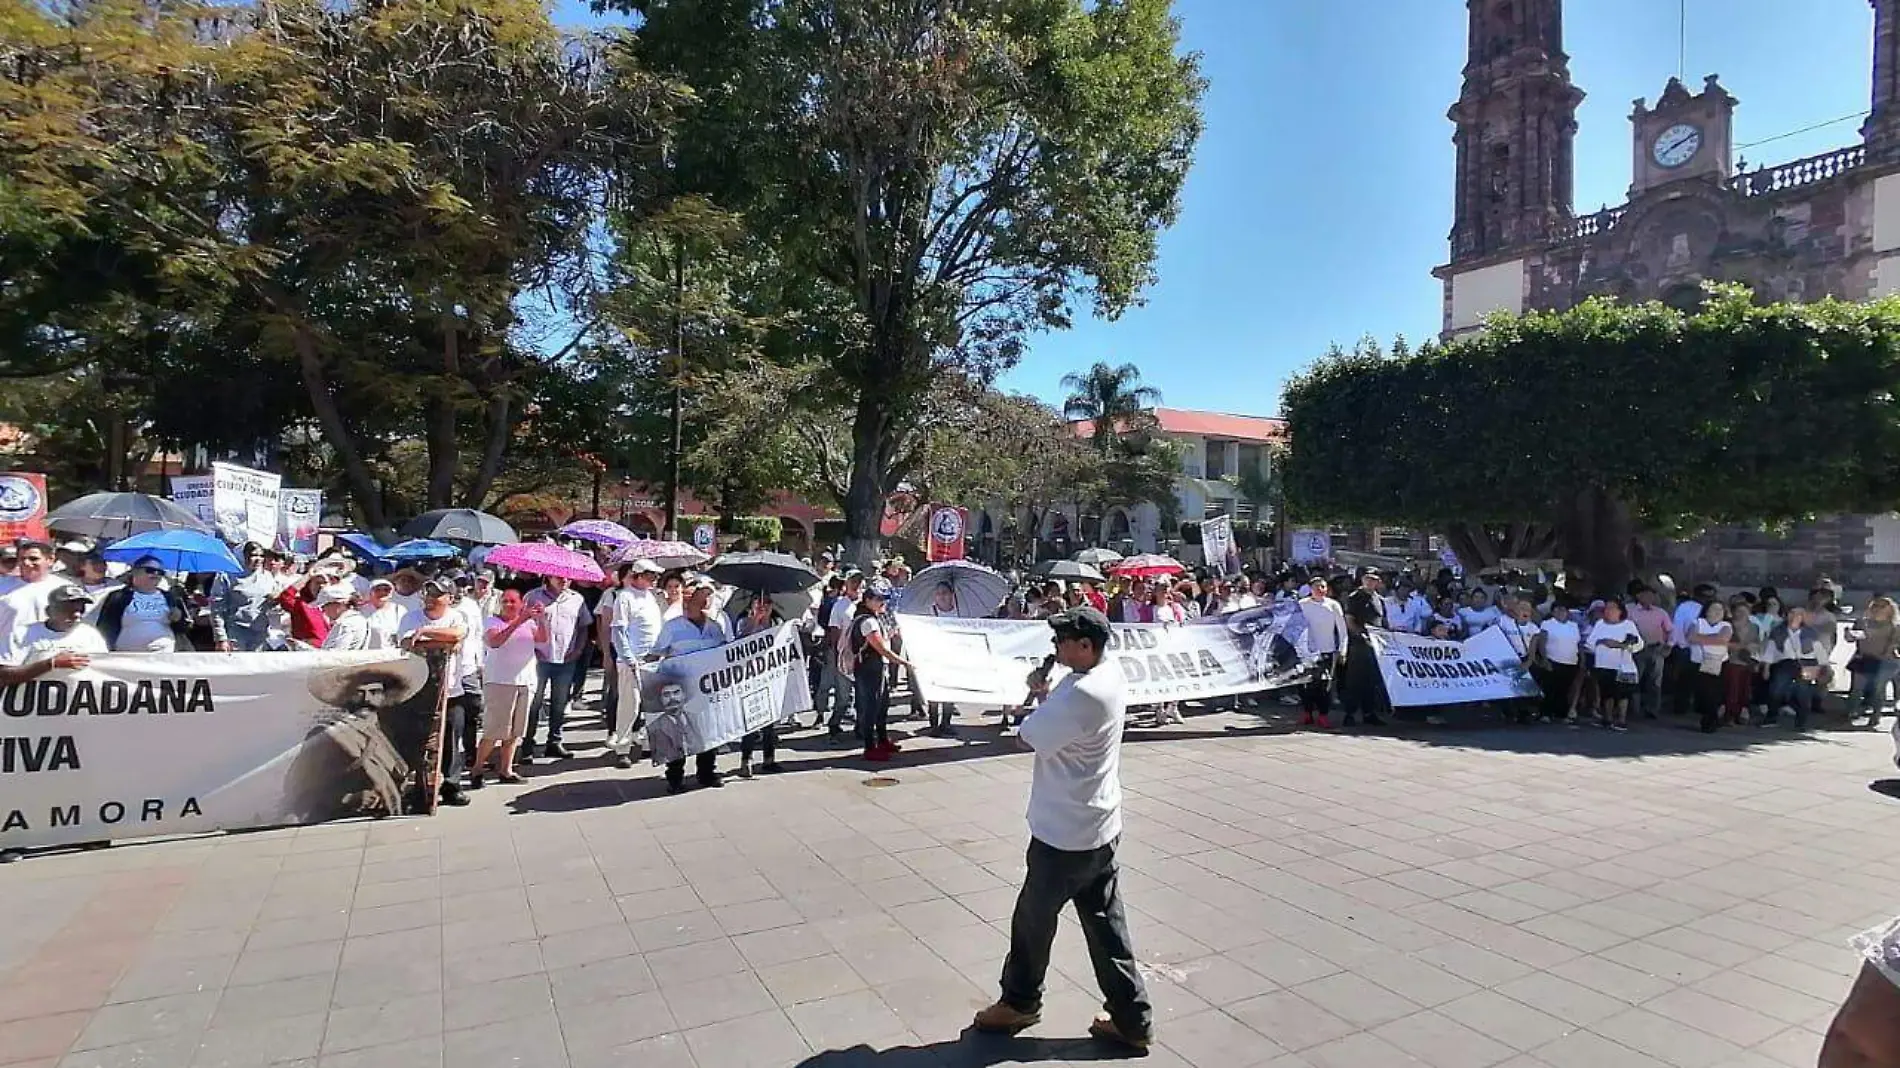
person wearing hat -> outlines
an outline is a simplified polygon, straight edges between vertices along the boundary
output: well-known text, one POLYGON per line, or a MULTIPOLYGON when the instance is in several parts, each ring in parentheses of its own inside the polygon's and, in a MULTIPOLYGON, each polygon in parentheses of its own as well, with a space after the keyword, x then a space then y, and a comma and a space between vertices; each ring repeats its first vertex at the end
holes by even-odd
MULTIPOLYGON (((684 595, 682 614, 665 622, 648 655, 649 659, 685 654, 719 646, 733 640, 725 615, 711 609, 715 583, 709 578, 697 576, 688 581, 684 595)), ((665 774, 669 793, 678 794, 685 790, 684 780, 685 754, 676 750, 661 750, 660 739, 652 739, 656 756, 668 755, 665 774)), ((716 768, 716 747, 695 754, 696 779, 700 786, 715 787, 723 785, 716 768)))
POLYGON ((887 666, 893 663, 906 667, 913 665, 891 646, 882 617, 893 592, 888 581, 880 578, 865 584, 854 614, 848 639, 859 735, 864 744, 864 760, 878 762, 888 761, 901 748, 890 738, 888 730, 889 695, 887 666))
POLYGON ((468 804, 462 792, 450 753, 457 737, 462 737, 471 757, 481 729, 481 707, 479 694, 471 702, 463 684, 462 650, 467 631, 463 618, 454 608, 456 594, 452 583, 431 580, 420 588, 421 607, 406 612, 399 627, 398 638, 403 649, 445 654, 448 661, 444 678, 447 717, 445 750, 441 755, 442 779, 440 789, 442 803, 454 805, 468 804))
POLYGON ((161 559, 152 555, 144 555, 131 564, 128 583, 104 595, 96 616, 98 629, 114 652, 171 652, 191 649, 188 637, 191 615, 182 595, 174 588, 162 585, 166 572, 161 559))
POLYGON ((1012 916, 1009 952, 1002 969, 999 1001, 975 1015, 974 1026, 982 1031, 1016 1033, 1039 1022, 1051 948, 1063 909, 1074 902, 1106 1009, 1088 1028, 1092 1037, 1145 1051, 1152 1039, 1152 1010, 1132 946, 1120 893, 1117 853, 1122 829, 1120 757, 1127 698, 1122 673, 1105 657, 1111 627, 1104 613, 1083 606, 1050 617, 1056 660, 1069 672, 1051 688, 1044 674, 1032 675, 1032 695, 1042 699, 1019 727, 1019 744, 1035 753, 1027 813, 1030 835, 1024 880, 1012 916))
POLYGON ((71 539, 56 546, 55 570, 76 580, 79 573, 81 560, 92 551, 92 545, 81 539, 71 539))
POLYGON ((394 584, 390 576, 375 576, 369 580, 367 593, 359 602, 357 611, 366 618, 367 630, 367 649, 373 650, 397 647, 397 636, 405 610, 393 600, 394 584))
POLYGON ((96 628, 83 622, 81 618, 93 605, 93 598, 83 588, 64 582, 48 594, 45 620, 27 625, 10 663, 23 664, 47 658, 58 651, 93 655, 107 653, 110 649, 104 637, 96 628))
POLYGON ((663 570, 651 560, 642 558, 623 564, 618 575, 622 585, 611 605, 608 638, 616 680, 613 705, 610 709, 608 748, 616 754, 615 767, 630 770, 642 744, 641 686, 643 664, 655 646, 663 626, 660 603, 654 592, 655 581, 663 570))
POLYGON ((370 629, 368 618, 354 609, 356 597, 352 586, 346 581, 334 581, 322 587, 314 597, 314 605, 329 623, 328 630, 321 644, 322 650, 361 651, 369 648, 370 629))

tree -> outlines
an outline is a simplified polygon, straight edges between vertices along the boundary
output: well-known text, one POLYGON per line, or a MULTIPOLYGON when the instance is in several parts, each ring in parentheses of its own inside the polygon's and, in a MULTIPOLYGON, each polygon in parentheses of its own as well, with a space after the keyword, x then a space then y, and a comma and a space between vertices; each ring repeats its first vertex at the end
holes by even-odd
POLYGON ((1369 348, 1329 356, 1289 384, 1283 401, 1292 449, 1284 473, 1291 507, 1305 518, 1443 528, 1466 563, 1486 566, 1505 556, 1561 555, 1583 584, 1617 592, 1639 564, 1635 533, 1684 534, 1710 523, 1783 523, 1830 512, 1891 511, 1900 501, 1900 408, 1900 301, 1759 305, 1737 287, 1712 287, 1705 307, 1691 315, 1655 303, 1629 307, 1595 299, 1569 311, 1496 318, 1479 334, 1394 359, 1369 348))
POLYGON ((1158 231, 1172 221, 1200 122, 1198 60, 1177 54, 1179 34, 1169 0, 965 0, 907 4, 874 0, 616 0, 639 18, 638 55, 648 68, 691 85, 698 96, 681 129, 681 167, 713 201, 743 214, 747 226, 807 287, 798 306, 838 310, 810 351, 826 372, 815 405, 849 410, 850 443, 844 505, 848 554, 866 563, 875 552, 886 499, 917 464, 927 404, 937 378, 954 372, 984 382, 1017 359, 1029 330, 1066 327, 1073 299, 1086 298, 1100 315, 1117 316, 1152 282, 1158 231))
POLYGON ((1140 369, 1130 362, 1113 367, 1104 362, 1097 362, 1085 373, 1068 373, 1060 380, 1060 387, 1068 392, 1062 413, 1068 420, 1089 422, 1093 429, 1093 443, 1105 456, 1122 436, 1140 433, 1154 426, 1153 408, 1161 402, 1160 390, 1142 383, 1140 369))

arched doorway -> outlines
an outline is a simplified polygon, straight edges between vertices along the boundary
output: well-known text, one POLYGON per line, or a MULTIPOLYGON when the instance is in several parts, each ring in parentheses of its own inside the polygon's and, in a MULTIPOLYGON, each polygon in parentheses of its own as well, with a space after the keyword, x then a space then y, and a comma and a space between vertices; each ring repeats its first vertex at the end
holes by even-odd
POLYGON ((1108 517, 1107 536, 1105 540, 1105 547, 1118 549, 1133 541, 1131 522, 1125 509, 1118 507, 1111 510, 1108 517))

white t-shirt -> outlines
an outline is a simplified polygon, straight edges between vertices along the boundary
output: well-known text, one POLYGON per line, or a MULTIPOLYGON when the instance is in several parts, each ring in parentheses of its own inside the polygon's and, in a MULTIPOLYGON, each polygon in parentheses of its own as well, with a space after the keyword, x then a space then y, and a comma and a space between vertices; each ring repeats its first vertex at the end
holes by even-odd
POLYGON ((1711 646, 1688 644, 1691 660, 1698 665, 1701 672, 1708 674, 1720 674, 1728 655, 1727 639, 1733 632, 1731 624, 1726 621, 1714 622, 1698 617, 1690 622, 1690 633, 1699 636, 1722 635, 1725 644, 1711 646))
POLYGON ((170 607, 163 592, 144 593, 133 589, 124 610, 116 650, 122 652, 176 652, 176 638, 170 624, 170 607))
POLYGON ((1466 637, 1474 637, 1482 631, 1499 623, 1502 613, 1494 605, 1481 609, 1476 609, 1466 606, 1458 609, 1457 614, 1466 637))
POLYGON ((1126 697, 1121 671, 1115 664, 1106 661, 1085 675, 1069 674, 1057 682, 1047 697, 1021 724, 1018 736, 1036 752, 1027 813, 1029 830, 1035 839, 1062 851, 1094 850, 1118 838, 1122 829, 1119 765, 1126 697))
POLYGON ((22 584, 0 597, 0 657, 13 657, 24 644, 26 631, 32 625, 42 622, 46 618, 47 602, 52 591, 70 583, 63 575, 50 574, 35 582, 22 584))
POLYGON ((41 659, 57 651, 69 651, 90 654, 103 654, 110 651, 102 634, 96 628, 81 622, 65 633, 53 632, 43 621, 31 624, 26 628, 15 656, 9 663, 24 664, 41 659))
POLYGON ((1497 624, 1498 629, 1502 632, 1513 650, 1521 657, 1527 658, 1533 641, 1539 630, 1538 624, 1531 622, 1520 622, 1516 619, 1507 617, 1497 624))
POLYGON ((378 610, 366 603, 355 610, 365 618, 368 633, 366 649, 372 650, 398 647, 397 636, 406 611, 391 598, 378 610))
POLYGON ((486 647, 484 640, 485 620, 476 599, 465 593, 452 604, 451 610, 458 618, 464 630, 464 636, 459 653, 461 670, 466 677, 485 669, 486 647))
POLYGON ((855 602, 844 596, 840 596, 833 605, 830 615, 825 625, 837 634, 839 643, 845 642, 850 630, 852 617, 855 610, 855 602))
POLYGON ((370 638, 369 619, 359 611, 351 609, 344 612, 332 622, 321 648, 328 650, 359 651, 367 649, 370 638))
POLYGON ((697 624, 683 614, 667 621, 661 629, 653 650, 669 657, 720 646, 732 639, 724 615, 710 611, 703 624, 697 624))
POLYGON ((1553 664, 1575 665, 1579 662, 1580 630, 1574 618, 1559 620, 1553 618, 1544 620, 1538 628, 1544 636, 1544 656, 1553 664))
MULTIPOLYGON (((485 683, 533 687, 537 682, 534 621, 527 620, 509 634, 500 646, 487 647, 485 683)), ((492 617, 487 620, 485 634, 495 634, 506 630, 511 623, 499 617, 492 617)))
POLYGON ((1634 654, 1644 647, 1636 624, 1625 618, 1613 623, 1606 620, 1599 620, 1591 629, 1589 641, 1594 657, 1594 667, 1599 670, 1613 670, 1623 674, 1636 671, 1634 654), (1636 639, 1635 644, 1627 649, 1601 644, 1605 642, 1614 643, 1632 637, 1636 639))
MULTIPOLYGON (((430 620, 423 609, 415 609, 404 614, 397 631, 398 645, 423 628, 462 626, 465 621, 451 608, 441 619, 430 620)), ((447 697, 461 696, 465 692, 461 681, 467 673, 462 656, 462 648, 460 644, 449 652, 447 697)))

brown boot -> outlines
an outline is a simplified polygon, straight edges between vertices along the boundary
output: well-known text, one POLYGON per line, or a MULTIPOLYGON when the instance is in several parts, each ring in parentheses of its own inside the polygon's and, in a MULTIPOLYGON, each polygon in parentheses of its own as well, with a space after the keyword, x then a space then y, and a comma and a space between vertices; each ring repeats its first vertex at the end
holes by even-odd
POLYGON ((1134 1036, 1124 1033, 1107 1013, 1098 1013, 1089 1028, 1089 1033, 1092 1037, 1116 1044, 1128 1049, 1146 1053, 1151 1044, 1153 1037, 1149 1034, 1134 1036))
POLYGON ((1021 1012, 1001 1000, 974 1015, 973 1025, 977 1030, 985 1032, 1014 1034, 1037 1024, 1041 1020, 1040 1012, 1030 1013, 1021 1012))

